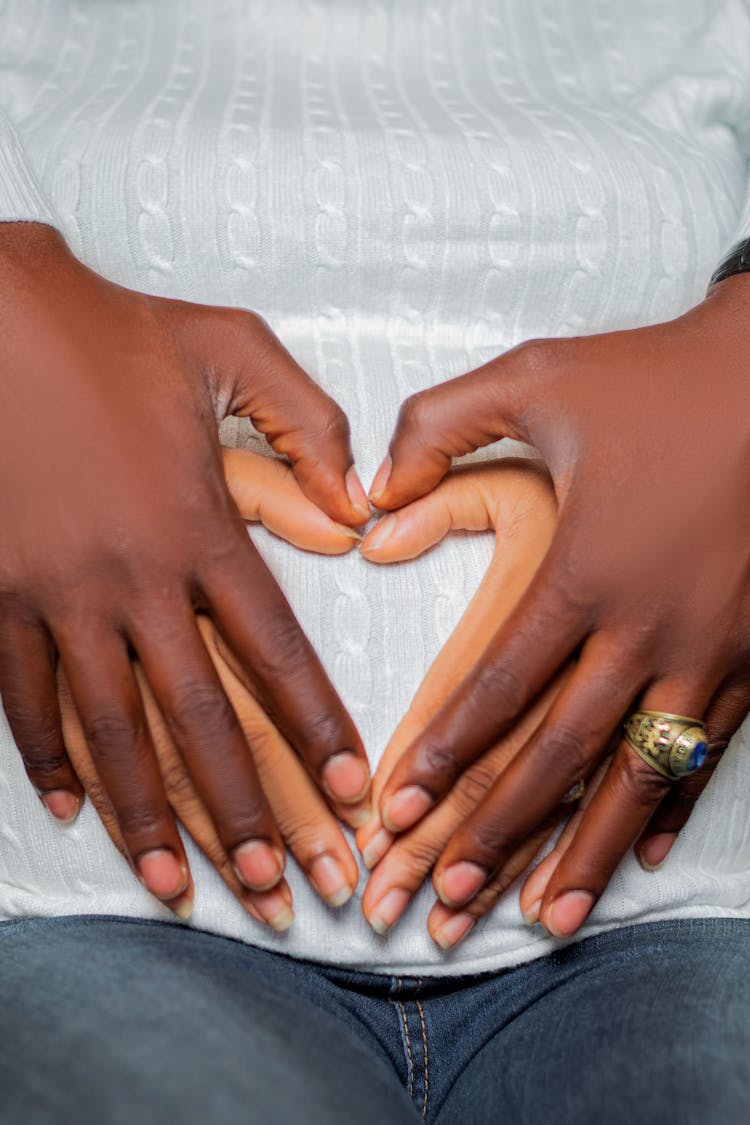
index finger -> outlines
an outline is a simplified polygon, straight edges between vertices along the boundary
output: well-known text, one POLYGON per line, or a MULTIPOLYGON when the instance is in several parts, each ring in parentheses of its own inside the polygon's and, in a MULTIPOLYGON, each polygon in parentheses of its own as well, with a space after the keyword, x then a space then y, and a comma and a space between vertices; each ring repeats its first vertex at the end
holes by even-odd
POLYGON ((383 790, 379 810, 384 824, 393 832, 409 828, 448 791, 462 771, 503 737, 565 664, 588 630, 589 622, 565 595, 557 578, 558 555, 552 547, 526 593, 485 650, 472 673, 466 677, 396 765, 383 790))
POLYGON ((281 590, 242 528, 232 553, 223 558, 221 572, 204 574, 201 584, 210 616, 227 646, 256 686, 258 698, 276 725, 304 761, 313 777, 334 801, 339 815, 355 828, 368 818, 369 766, 360 735, 281 590))
POLYGON ((569 352, 570 340, 527 341, 473 371, 413 395, 402 404, 387 455, 373 482, 368 496, 380 508, 395 509, 429 492, 445 476, 454 458, 464 455, 504 437, 528 441, 531 414, 541 377, 559 368, 569 352))
POLYGON ((348 420, 342 409, 301 367, 258 314, 235 308, 204 308, 199 316, 194 306, 189 306, 189 327, 183 329, 183 340, 201 364, 223 375, 229 385, 213 388, 222 415, 249 416, 256 428, 265 435, 275 451, 288 458, 303 491, 332 518, 349 526, 359 526, 369 518, 370 511, 365 492, 354 468, 348 420))

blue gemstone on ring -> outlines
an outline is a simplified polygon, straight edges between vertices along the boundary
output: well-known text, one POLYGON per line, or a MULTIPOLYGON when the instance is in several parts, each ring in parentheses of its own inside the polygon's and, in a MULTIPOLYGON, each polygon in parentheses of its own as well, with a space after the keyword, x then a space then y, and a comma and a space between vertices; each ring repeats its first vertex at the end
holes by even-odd
POLYGON ((688 772, 692 772, 702 766, 707 756, 708 747, 706 741, 700 741, 695 744, 687 761, 686 765, 688 772))

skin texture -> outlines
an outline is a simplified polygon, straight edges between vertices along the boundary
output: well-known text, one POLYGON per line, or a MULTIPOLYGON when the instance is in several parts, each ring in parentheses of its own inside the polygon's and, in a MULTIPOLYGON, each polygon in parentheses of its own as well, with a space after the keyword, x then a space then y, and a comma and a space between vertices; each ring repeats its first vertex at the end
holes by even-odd
POLYGON ((216 424, 227 414, 246 415, 290 463, 303 494, 343 527, 355 527, 369 517, 369 506, 352 466, 347 420, 253 314, 150 297, 112 285, 79 263, 56 232, 43 224, 0 224, 0 287, 3 327, 0 343, 0 481, 12 482, 0 492, 0 695, 27 770, 50 811, 62 820, 75 816, 83 791, 66 751, 55 676, 61 668, 82 724, 103 792, 115 812, 124 849, 151 890, 167 901, 186 891, 186 863, 133 668, 138 664, 222 845, 249 887, 262 888, 279 880, 283 840, 263 795, 245 735, 205 646, 195 615, 207 616, 253 689, 262 708, 348 824, 362 823, 370 777, 360 736, 276 584, 251 543, 223 476, 216 424))
MULTIPOLYGON (((358 878, 358 867, 339 825, 304 765, 263 709, 252 682, 205 614, 198 616, 198 628, 213 665, 250 748, 259 783, 284 845, 291 851, 322 898, 332 906, 340 906, 350 898, 358 878)), ((218 834, 208 809, 196 788, 159 710, 142 668, 136 663, 133 670, 143 701, 144 714, 171 809, 251 916, 280 930, 288 928, 293 918, 291 889, 281 875, 271 879, 272 886, 262 891, 248 889, 218 834)), ((223 450, 224 471, 233 498, 244 520, 263 522, 270 529, 299 548, 327 554, 341 554, 351 550, 355 541, 350 530, 331 519, 305 497, 292 472, 283 462, 239 450, 223 450)), ((87 741, 63 670, 59 671, 58 696, 66 744, 72 765, 116 846, 128 858, 128 850, 87 741)), ((195 889, 185 865, 183 886, 165 903, 183 919, 190 915, 195 889)), ((284 848, 279 853, 279 869, 284 869, 284 848)))
POLYGON ((735 730, 750 709, 750 440, 746 332, 750 299, 750 278, 741 276, 722 281, 696 309, 675 320, 647 328, 576 339, 530 342, 473 372, 413 396, 403 404, 388 456, 373 482, 369 497, 382 509, 397 510, 431 491, 446 474, 452 459, 506 435, 534 445, 549 467, 560 511, 553 538, 536 575, 513 612, 501 618, 479 662, 402 754, 379 794, 378 816, 392 832, 411 828, 487 750, 514 728, 575 654, 578 662, 543 722, 448 843, 435 868, 434 883, 446 908, 467 907, 508 862, 521 842, 541 828, 577 779, 592 777, 626 715, 635 707, 680 713, 705 719, 711 752, 709 765, 678 786, 663 778, 620 740, 599 788, 576 823, 535 910, 550 931, 565 937, 579 929, 627 849, 637 840, 640 859, 653 867, 663 859, 735 730))
MULTIPOLYGON (((499 622, 514 610, 548 549, 556 523, 556 504, 549 477, 538 462, 507 460, 454 470, 432 493, 399 511, 388 525, 383 520, 360 547, 368 561, 387 564, 415 557, 455 530, 495 531, 495 550, 491 564, 468 608, 423 680, 407 712, 389 742, 373 779, 372 794, 375 807, 393 767, 465 677, 476 667, 499 622)), ((375 930, 383 934, 397 922, 455 832, 474 811, 546 715, 568 672, 564 672, 505 738, 480 756, 437 805, 410 830, 394 837, 376 816, 356 836, 367 867, 373 869, 362 899, 363 913, 375 930)), ((502 870, 465 911, 452 911, 438 901, 427 921, 432 938, 448 949, 468 934, 478 918, 488 912, 511 882, 526 870, 569 806, 561 807, 518 847, 502 870)))

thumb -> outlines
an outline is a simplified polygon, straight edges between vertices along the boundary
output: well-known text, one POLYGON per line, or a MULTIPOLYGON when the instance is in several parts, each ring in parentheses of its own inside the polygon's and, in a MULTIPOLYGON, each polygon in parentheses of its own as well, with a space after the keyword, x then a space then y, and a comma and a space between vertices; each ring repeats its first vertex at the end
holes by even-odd
POLYGON ((288 465, 281 460, 252 453, 245 450, 224 448, 222 452, 226 484, 244 520, 261 522, 267 529, 301 549, 332 555, 347 553, 361 538, 356 531, 333 520, 305 496, 288 465))
POLYGON ((369 562, 390 563, 415 558, 441 540, 452 531, 480 531, 494 529, 499 540, 518 532, 527 517, 534 517, 523 530, 524 538, 532 537, 537 526, 546 532, 547 523, 553 522, 556 510, 554 496, 548 474, 539 461, 505 458, 498 461, 457 467, 427 495, 381 518, 368 533, 361 544, 360 552, 369 562))
POLYGON ((182 340, 193 360, 199 362, 203 376, 208 377, 214 405, 220 419, 229 415, 249 417, 256 429, 265 435, 275 451, 288 459, 303 492, 335 521, 357 527, 369 519, 371 508, 353 465, 348 421, 342 409, 314 382, 286 350, 262 318, 252 312, 231 308, 199 307, 177 303, 182 340))
POLYGON ((552 355, 547 342, 532 341, 473 371, 413 395, 402 404, 387 456, 378 471, 370 489, 370 500, 380 508, 389 509, 400 507, 432 489, 449 470, 453 458, 465 455, 506 436, 528 442, 527 408, 536 388, 540 371, 552 355))

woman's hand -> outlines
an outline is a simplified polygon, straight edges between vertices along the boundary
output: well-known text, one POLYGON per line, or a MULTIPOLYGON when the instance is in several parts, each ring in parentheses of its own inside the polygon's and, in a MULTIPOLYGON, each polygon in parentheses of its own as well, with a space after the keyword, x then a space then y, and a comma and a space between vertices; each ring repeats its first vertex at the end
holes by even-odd
MULTIPOLYGON (((145 720, 172 810, 251 916, 280 930, 286 929, 293 919, 291 891, 283 877, 286 844, 316 890, 329 905, 338 907, 350 898, 358 879, 357 864, 339 826, 305 767, 264 711, 253 684, 207 617, 199 614, 198 627, 209 656, 249 746, 256 804, 274 824, 274 843, 245 845, 245 862, 239 865, 222 843, 209 812, 191 778, 138 663, 133 670, 143 698, 145 720)), ((231 494, 244 519, 256 520, 300 548, 327 554, 349 552, 359 536, 330 518, 304 496, 290 468, 281 461, 234 449, 224 451, 224 470, 231 494)), ((116 846, 128 857, 128 851, 73 703, 65 674, 60 672, 59 699, 64 732, 71 763, 116 846)), ((182 877, 177 886, 159 883, 159 856, 151 858, 151 887, 179 917, 186 918, 192 909, 194 889, 184 852, 180 846, 178 862, 182 877)))
MULTIPOLYGON (((627 713, 640 707, 705 718, 714 763, 750 707, 750 394, 747 326, 750 313, 750 277, 724 280, 695 310, 665 325, 586 338, 531 342, 469 374, 416 395, 404 403, 387 458, 372 485, 371 499, 384 509, 396 509, 435 488, 454 458, 506 435, 534 444, 549 465, 559 505, 559 521, 545 559, 517 608, 497 627, 475 671, 463 681, 400 759, 380 796, 381 818, 392 831, 408 829, 452 787, 458 777, 515 725, 576 652, 579 662, 545 719, 441 857, 434 880, 445 905, 465 907, 550 814, 577 780, 590 777, 627 713)), ((671 783, 620 741, 614 759, 538 903, 542 922, 554 933, 568 936, 581 926, 625 851, 638 838, 640 859, 651 867, 662 860, 710 775, 710 765, 687 782, 671 783)))
MULTIPOLYGON (((531 581, 549 546, 556 524, 556 506, 549 476, 534 462, 505 460, 455 470, 426 496, 373 527, 361 546, 362 555, 373 562, 388 563, 415 557, 453 530, 494 530, 496 539, 493 559, 474 598, 425 677, 408 710, 391 739, 373 779, 372 794, 376 803, 396 763, 465 677, 474 670, 500 622, 511 613, 531 581)), ((376 816, 358 834, 357 841, 367 866, 374 869, 363 896, 363 912, 376 931, 383 934, 395 924, 460 825, 469 817, 544 718, 568 673, 563 672, 511 733, 483 754, 461 775, 442 801, 411 829, 394 838, 376 816)), ((504 868, 464 910, 453 911, 438 901, 427 922, 433 939, 446 949, 460 942, 512 881, 528 867, 541 845, 570 806, 557 807, 550 818, 521 843, 504 868)))
POLYGON ((60 661, 104 790, 115 811, 125 848, 148 885, 158 893, 182 884, 181 848, 132 667, 136 657, 227 854, 253 879, 247 846, 252 840, 279 844, 271 819, 259 798, 246 739, 197 628, 196 613, 205 613, 253 684, 262 705, 345 819, 354 820, 368 788, 368 766, 359 735, 277 585, 252 545, 224 482, 216 425, 227 414, 247 415, 289 461, 304 493, 341 525, 356 526, 370 511, 352 466, 346 419, 340 409, 307 377, 259 318, 249 313, 150 297, 112 285, 77 262, 55 230, 39 224, 0 224, 0 287, 3 321, 0 355, 0 695, 30 777, 52 814, 66 820, 75 815, 82 793, 65 751, 54 672, 60 661))

